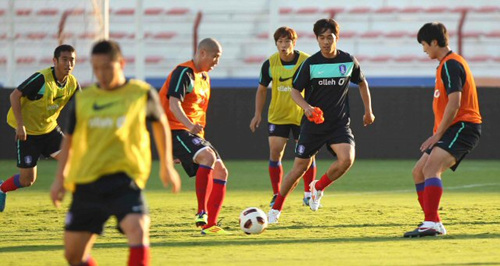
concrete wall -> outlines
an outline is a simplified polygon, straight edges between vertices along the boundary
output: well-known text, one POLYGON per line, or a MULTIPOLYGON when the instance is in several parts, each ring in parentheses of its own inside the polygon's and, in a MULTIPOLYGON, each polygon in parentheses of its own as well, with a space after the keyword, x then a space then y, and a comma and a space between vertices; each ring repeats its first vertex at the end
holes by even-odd
MULTIPOLYGON (((356 141, 357 158, 374 159, 388 158, 395 159, 415 159, 420 156, 419 147, 422 142, 432 134, 433 116, 431 107, 433 91, 431 88, 371 88, 372 100, 376 121, 372 126, 363 127, 362 122, 363 108, 358 89, 351 87, 350 96, 352 127, 356 141)), ((206 137, 217 149, 224 159, 268 159, 267 124, 265 115, 257 133, 250 133, 249 124, 254 112, 255 89, 213 89, 211 101, 208 112, 208 123, 206 137)), ((500 88, 479 88, 479 98, 483 120, 483 134, 478 147, 467 158, 482 159, 500 159, 500 144, 497 139, 500 131, 499 117, 500 107, 497 102, 500 97, 500 88)), ((3 89, 0 93, 0 159, 15 159, 14 131, 6 123, 6 114, 10 106, 9 97, 11 90, 3 89)), ((293 158, 293 142, 289 141, 286 153, 286 158, 293 158)), ((319 154, 318 158, 332 158, 324 149, 319 154)), ((60 123, 64 126, 65 112, 60 118, 60 123)))

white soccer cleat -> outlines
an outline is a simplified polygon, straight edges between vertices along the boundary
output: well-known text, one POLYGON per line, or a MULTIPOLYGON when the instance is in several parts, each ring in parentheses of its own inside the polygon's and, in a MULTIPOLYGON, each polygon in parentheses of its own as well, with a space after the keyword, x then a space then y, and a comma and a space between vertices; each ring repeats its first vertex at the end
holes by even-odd
POLYGON ((435 226, 435 229, 438 233, 442 235, 446 235, 447 233, 447 231, 442 223, 443 222, 437 222, 435 226))
POLYGON ((278 223, 279 217, 281 213, 279 210, 271 209, 268 214, 268 224, 274 224, 278 223))
POLYGON ((323 195, 323 191, 321 190, 316 190, 315 185, 318 181, 319 180, 314 180, 316 181, 311 182, 310 187, 311 194, 311 198, 309 201, 309 206, 312 211, 317 211, 320 206, 320 202, 321 198, 323 195))

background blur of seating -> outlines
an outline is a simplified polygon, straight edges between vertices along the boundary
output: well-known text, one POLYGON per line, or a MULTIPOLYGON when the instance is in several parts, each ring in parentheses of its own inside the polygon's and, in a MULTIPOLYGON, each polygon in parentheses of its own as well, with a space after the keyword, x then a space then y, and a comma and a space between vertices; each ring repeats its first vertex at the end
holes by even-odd
MULTIPOLYGON (((498 78, 500 58, 500 3, 488 0, 461 1, 449 0, 434 1, 390 0, 327 1, 275 0, 262 0, 242 1, 220 0, 199 1, 195 0, 174 1, 142 0, 143 11, 141 16, 136 16, 136 0, 110 0, 110 37, 120 42, 127 62, 126 75, 135 76, 136 66, 143 66, 147 79, 162 80, 179 63, 190 59, 193 53, 193 29, 197 15, 201 11, 201 19, 198 30, 198 38, 213 37, 221 41, 224 51, 218 67, 210 75, 216 79, 258 78, 261 65, 276 49, 271 35, 277 27, 286 25, 295 29, 298 33, 297 49, 313 54, 319 50, 311 27, 317 19, 334 17, 341 25, 338 48, 350 52, 358 58, 367 77, 433 77, 437 62, 429 60, 416 40, 416 32, 425 22, 442 21, 450 31, 450 46, 455 51, 459 50, 458 44, 461 39, 461 53, 468 61, 479 83, 487 84, 499 87, 498 78), (143 45, 144 63, 138 64, 136 54, 138 44, 143 45), (144 38, 136 38, 136 23, 142 23, 144 38), (463 22, 462 32, 458 30, 462 18, 463 22)), ((0 83, 4 86, 16 86, 33 72, 52 64, 52 52, 58 44, 58 36, 77 48, 78 59, 74 74, 84 83, 92 82, 89 54, 91 42, 100 37, 100 25, 92 13, 92 1, 72 0, 9 0, 0 2, 0 83), (60 23, 65 16, 64 31, 58 34, 60 23)))

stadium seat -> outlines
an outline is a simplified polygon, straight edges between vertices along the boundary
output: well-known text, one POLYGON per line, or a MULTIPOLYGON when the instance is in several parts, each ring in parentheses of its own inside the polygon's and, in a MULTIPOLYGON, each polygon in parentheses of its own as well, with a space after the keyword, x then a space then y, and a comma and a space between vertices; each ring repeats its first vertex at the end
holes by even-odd
MULTIPOLYGON (((74 33, 70 32, 63 32, 61 37, 66 40, 70 38, 73 38, 74 37, 74 33)), ((56 39, 60 38, 59 37, 58 33, 51 35, 51 38, 56 39)))
POLYGON ((476 56, 466 57, 467 61, 473 63, 477 63, 486 62, 492 59, 490 55, 474 55, 476 56))
POLYGON ((296 10, 295 13, 301 15, 307 15, 316 14, 320 12, 319 8, 313 7, 304 7, 296 10))
POLYGON ((373 31, 368 31, 363 33, 359 35, 362 38, 377 38, 383 35, 383 32, 381 31, 375 30, 373 31))
POLYGON ((80 39, 96 39, 98 37, 98 33, 94 32, 85 32, 78 35, 79 40, 80 39))
POLYGON ((63 12, 66 14, 78 16, 83 15, 85 11, 85 9, 81 8, 70 8, 72 9, 67 9, 63 12))
POLYGON ((177 35, 177 33, 175 32, 159 32, 155 33, 149 33, 149 36, 147 33, 146 35, 154 39, 159 40, 166 40, 171 39, 177 35))
POLYGON ((5 65, 7 63, 7 59, 4 57, 0 57, 0 65, 5 65))
POLYGON ((5 10, 4 9, 0 9, 0 16, 4 16, 5 14, 5 10))
POLYGON ((161 62, 164 58, 160 56, 147 56, 145 60, 146 64, 157 64, 161 62))
POLYGON ((33 40, 41 40, 46 38, 48 34, 43 32, 30 32, 32 33, 28 33, 24 36, 28 39, 33 40))
POLYGON ((403 13, 409 14, 422 12, 424 9, 422 7, 410 6, 409 7, 405 7, 399 10, 401 11, 398 12, 403 13))
POLYGON ((411 33, 407 31, 397 30, 399 31, 393 31, 385 33, 384 32, 384 37, 391 38, 400 38, 407 37, 415 35, 416 37, 416 33, 411 33))
POLYGON ((162 8, 148 8, 144 10, 144 14, 147 16, 152 16, 161 15, 166 11, 162 8))
POLYGON ((135 57, 125 57, 125 62, 129 64, 134 64, 135 62, 135 57))
POLYGON ((482 7, 481 7, 474 9, 474 12, 481 13, 491 13, 500 12, 500 7, 498 6, 484 6, 482 7))
POLYGON ((168 15, 185 15, 189 13, 190 11, 190 9, 186 8, 173 8, 169 9, 166 13, 168 15))
POLYGON ((55 16, 59 14, 59 10, 54 8, 42 8, 44 9, 37 10, 36 15, 41 16, 55 16))
POLYGON ((400 63, 406 63, 415 61, 419 58, 417 56, 413 55, 402 55, 394 58, 394 61, 400 63))
POLYGON ((379 56, 374 56, 368 59, 371 62, 375 62, 379 63, 382 62, 387 62, 391 60, 393 58, 389 55, 377 55, 379 56))
POLYGON ((267 39, 269 35, 267 32, 262 32, 256 35, 258 36, 255 36, 259 39, 267 39))
POLYGON ((371 12, 372 11, 370 7, 354 7, 350 9, 349 9, 348 13, 353 14, 366 14, 371 12))
POLYGON ((126 32, 110 32, 109 35, 110 38, 113 39, 117 40, 126 39, 130 39, 130 34, 126 32))
POLYGON ((479 31, 465 31, 467 32, 463 32, 462 35, 463 38, 479 38, 482 34, 483 36, 483 32, 479 31))
POLYGON ((279 14, 284 15, 288 15, 292 13, 293 11, 293 9, 289 7, 283 7, 279 9, 279 14))
POLYGON ((470 6, 457 6, 459 7, 455 7, 450 10, 451 12, 456 13, 460 13, 464 11, 470 11, 474 10, 474 8, 470 6))
POLYGON ((131 8, 122 8, 120 9, 119 9, 113 12, 114 15, 127 16, 136 14, 135 13, 135 9, 131 8))
POLYGON ((53 57, 44 57, 39 60, 39 64, 44 65, 52 65, 53 63, 53 57))
POLYGON ((32 9, 27 8, 23 8, 21 9, 17 9, 16 11, 16 15, 19 16, 27 16, 31 15, 32 11, 32 9))
POLYGON ((449 11, 449 8, 445 6, 433 6, 435 7, 430 7, 425 9, 424 12, 427 13, 443 13, 449 11))
POLYGON ((265 56, 261 56, 257 55, 259 56, 249 56, 245 57, 243 61, 248 64, 261 64, 268 58, 265 56))
POLYGON ((297 32, 298 37, 299 39, 302 38, 315 38, 315 36, 314 32, 304 31, 300 31, 302 32, 297 32))
POLYGON ((327 8, 323 10, 323 12, 328 13, 329 13, 331 18, 332 18, 336 15, 344 12, 345 10, 345 8, 341 7, 333 7, 331 8, 327 8))
POLYGON ((400 10, 396 7, 381 7, 377 9, 374 12, 378 14, 389 14, 398 12, 400 10))
POLYGON ((0 40, 4 40, 7 39, 7 33, 0 33, 0 40))
POLYGON ((492 60, 497 63, 500 63, 500 56, 496 56, 498 57, 493 57, 492 60))
POLYGON ((16 59, 16 63, 19 64, 33 64, 36 60, 34 56, 22 56, 17 58, 16 59))
POLYGON ((348 39, 353 38, 358 35, 357 34, 357 33, 353 31, 340 31, 340 38, 348 39))
POLYGON ((427 56, 428 55, 425 55, 417 57, 417 61, 422 62, 430 62, 434 61, 427 56))
POLYGON ((495 30, 491 31, 487 33, 485 33, 485 36, 489 38, 500 38, 500 30, 495 30))

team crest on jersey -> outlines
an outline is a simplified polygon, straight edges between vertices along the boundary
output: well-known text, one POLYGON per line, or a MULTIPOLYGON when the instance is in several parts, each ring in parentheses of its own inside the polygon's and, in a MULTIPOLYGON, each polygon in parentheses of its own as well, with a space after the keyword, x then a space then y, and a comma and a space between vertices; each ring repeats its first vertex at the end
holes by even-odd
POLYGON ((31 165, 32 161, 33 163, 32 156, 26 156, 25 155, 24 160, 27 165, 31 165))
POLYGON ((271 133, 275 131, 276 127, 274 124, 270 124, 269 127, 269 132, 271 132, 271 133))
POLYGON ((440 92, 437 88, 434 92, 434 98, 439 98, 440 94, 440 92))
POLYGON ((203 141, 199 138, 196 138, 192 139, 193 144, 196 145, 200 145, 202 142, 203 141))
POLYGON ((345 75, 347 71, 347 68, 345 64, 341 64, 340 66, 339 64, 339 70, 342 75, 345 75))
POLYGON ((302 154, 303 154, 305 150, 305 146, 303 145, 298 145, 297 148, 297 153, 301 155, 302 154))

